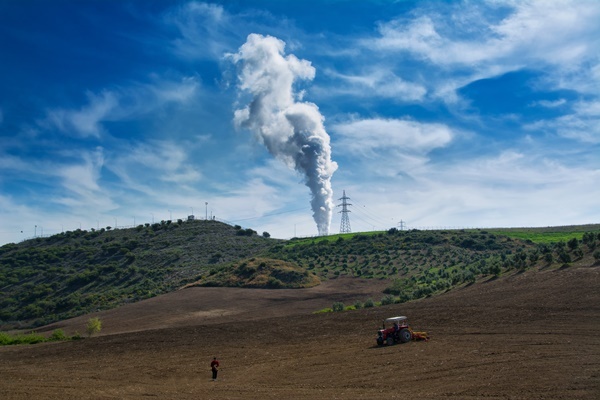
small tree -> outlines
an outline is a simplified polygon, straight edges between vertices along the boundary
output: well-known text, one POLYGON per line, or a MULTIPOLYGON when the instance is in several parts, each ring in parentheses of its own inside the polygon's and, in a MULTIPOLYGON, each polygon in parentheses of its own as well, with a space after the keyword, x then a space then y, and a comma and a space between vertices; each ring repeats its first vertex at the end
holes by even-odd
POLYGON ((344 304, 341 302, 334 302, 332 308, 333 312, 340 312, 344 311, 344 304))
POLYGON ((62 329, 57 329, 53 331, 49 339, 49 340, 54 341, 58 341, 65 340, 68 338, 67 337, 62 329))
POLYGON ((381 304, 384 305, 394 304, 395 300, 395 298, 393 295, 389 294, 388 294, 381 299, 381 304))
POLYGON ((263 232, 262 236, 265 238, 270 238, 271 235, 269 233, 265 231, 266 232, 263 232))
POLYGON ((575 250, 578 246, 578 242, 577 238, 573 238, 569 240, 567 244, 570 250, 575 250))
POLYGON ((101 332, 102 324, 100 319, 96 317, 92 318, 90 318, 87 323, 86 329, 88 334, 88 337, 91 337, 93 334, 101 332))

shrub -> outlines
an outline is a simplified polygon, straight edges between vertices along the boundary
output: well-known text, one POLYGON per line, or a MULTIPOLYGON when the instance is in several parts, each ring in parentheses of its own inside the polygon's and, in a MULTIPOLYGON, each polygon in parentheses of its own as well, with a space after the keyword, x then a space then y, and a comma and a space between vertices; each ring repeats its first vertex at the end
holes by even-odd
POLYGON ((333 312, 339 312, 344 311, 344 304, 341 302, 334 302, 332 308, 333 312))
POLYGON ((274 277, 270 277, 268 278, 267 287, 272 288, 281 288, 283 285, 283 283, 278 279, 274 277))
POLYGON ((8 335, 10 342, 5 344, 33 344, 40 343, 46 341, 45 337, 41 335, 32 332, 28 334, 19 334, 13 337, 8 335))
POLYGON ((87 323, 86 327, 86 331, 87 331, 89 337, 91 337, 93 334, 98 333, 101 331, 102 325, 101 321, 99 318, 95 317, 96 318, 90 318, 87 323))
POLYGON ((578 247, 578 242, 577 238, 571 238, 567 243, 569 249, 574 250, 578 247))
POLYGON ((359 309, 363 308, 363 303, 359 300, 357 300, 354 304, 355 309, 359 309))
POLYGON ((50 341, 59 341, 68 339, 63 330, 61 329, 58 329, 54 330, 49 338, 50 341))
POLYGON ((370 308, 375 306, 374 301, 370 298, 366 300, 364 304, 364 308, 370 308))
POLYGON ((559 259, 564 263, 569 263, 572 261, 571 256, 567 253, 563 251, 564 252, 559 253, 559 259))
POLYGON ((12 338, 9 334, 2 332, 0 332, 0 345, 7 345, 12 344, 12 338))
POLYGON ((389 294, 385 296, 381 299, 381 303, 382 305, 386 305, 393 304, 395 301, 395 299, 393 295, 389 294))

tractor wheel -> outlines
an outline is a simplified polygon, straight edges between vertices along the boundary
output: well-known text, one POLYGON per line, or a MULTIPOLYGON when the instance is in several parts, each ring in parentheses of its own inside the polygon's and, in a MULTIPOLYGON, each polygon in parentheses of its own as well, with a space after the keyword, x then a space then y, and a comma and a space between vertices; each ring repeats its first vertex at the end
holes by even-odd
POLYGON ((384 344, 383 338, 379 337, 377 339, 377 343, 380 347, 381 346, 384 344))
POLYGON ((400 330, 399 334, 400 340, 403 344, 404 343, 411 341, 412 337, 412 333, 408 330, 410 329, 403 328, 405 329, 400 330))
POLYGON ((387 338, 387 345, 392 345, 394 344, 394 340, 393 336, 389 335, 387 338))

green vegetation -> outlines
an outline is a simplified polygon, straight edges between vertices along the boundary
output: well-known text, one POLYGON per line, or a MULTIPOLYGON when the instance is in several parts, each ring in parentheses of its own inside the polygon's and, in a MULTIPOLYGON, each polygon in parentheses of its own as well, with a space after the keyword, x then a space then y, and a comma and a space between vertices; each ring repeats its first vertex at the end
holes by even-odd
POLYGON ((40 334, 32 332, 30 333, 21 333, 13 335, 4 332, 0 332, 0 345, 34 344, 45 342, 73 340, 80 339, 79 334, 72 337, 66 336, 64 332, 60 329, 56 329, 48 338, 40 334))
POLYGON ((49 237, 32 239, 16 244, 8 244, 0 247, 0 329, 35 327, 98 310, 104 310, 170 292, 239 260, 250 257, 267 249, 279 241, 258 236, 254 231, 231 226, 217 221, 184 221, 173 222, 164 221, 160 223, 141 225, 131 229, 110 229, 69 231, 49 237))
POLYGON ((588 233, 578 229, 567 230, 559 228, 555 230, 544 228, 539 231, 532 229, 504 229, 501 233, 497 230, 400 231, 394 228, 386 232, 377 232, 337 235, 321 238, 294 240, 271 247, 269 257, 294 262, 323 279, 334 279, 340 276, 346 276, 388 280, 390 284, 384 293, 393 297, 383 297, 381 303, 404 302, 434 295, 462 285, 469 285, 484 277, 497 277, 512 271, 521 272, 531 268, 548 268, 565 267, 578 262, 593 263, 592 257, 600 243, 600 225, 585 226, 593 231, 588 233))
MULTIPOLYGON (((389 283, 379 304, 410 301, 444 292, 460 286, 531 269, 565 268, 575 265, 591 265, 600 262, 600 225, 530 229, 403 231, 393 228, 388 231, 336 235, 287 241, 271 239, 266 231, 259 235, 253 230, 214 221, 182 221, 140 225, 131 229, 78 230, 0 247, 0 329, 28 328, 145 299, 188 286, 226 286, 256 288, 300 288, 313 286, 324 280, 347 276, 383 280, 389 283)), ((377 304, 371 298, 343 309, 369 308, 377 304)))
POLYGON ((321 282, 317 276, 294 263, 280 260, 267 258, 254 257, 231 265, 217 272, 186 286, 217 286, 278 289, 283 288, 303 288, 312 287, 317 285, 321 282))
POLYGON ((599 228, 595 225, 585 225, 583 226, 557 227, 539 228, 515 228, 497 229, 489 230, 490 233, 507 236, 516 239, 520 239, 524 241, 529 241, 542 244, 550 244, 562 241, 567 242, 573 239, 582 240, 585 232, 597 230, 599 228))
POLYGON ((92 318, 90 318, 87 323, 86 328, 88 334, 88 338, 95 334, 100 332, 102 327, 102 324, 100 319, 96 317, 92 318))

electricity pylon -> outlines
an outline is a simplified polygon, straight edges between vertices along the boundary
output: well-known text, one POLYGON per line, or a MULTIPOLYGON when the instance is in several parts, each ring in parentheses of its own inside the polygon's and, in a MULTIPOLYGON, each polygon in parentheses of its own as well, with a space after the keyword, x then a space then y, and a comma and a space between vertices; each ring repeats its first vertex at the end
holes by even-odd
POLYGON ((346 196, 345 191, 344 189, 343 193, 343 197, 337 200, 342 200, 342 204, 337 206, 338 207, 342 206, 342 210, 338 213, 342 213, 340 229, 340 233, 351 233, 350 221, 349 218, 348 213, 350 212, 347 207, 347 206, 352 205, 351 203, 347 203, 347 200, 350 200, 350 198, 346 196))

